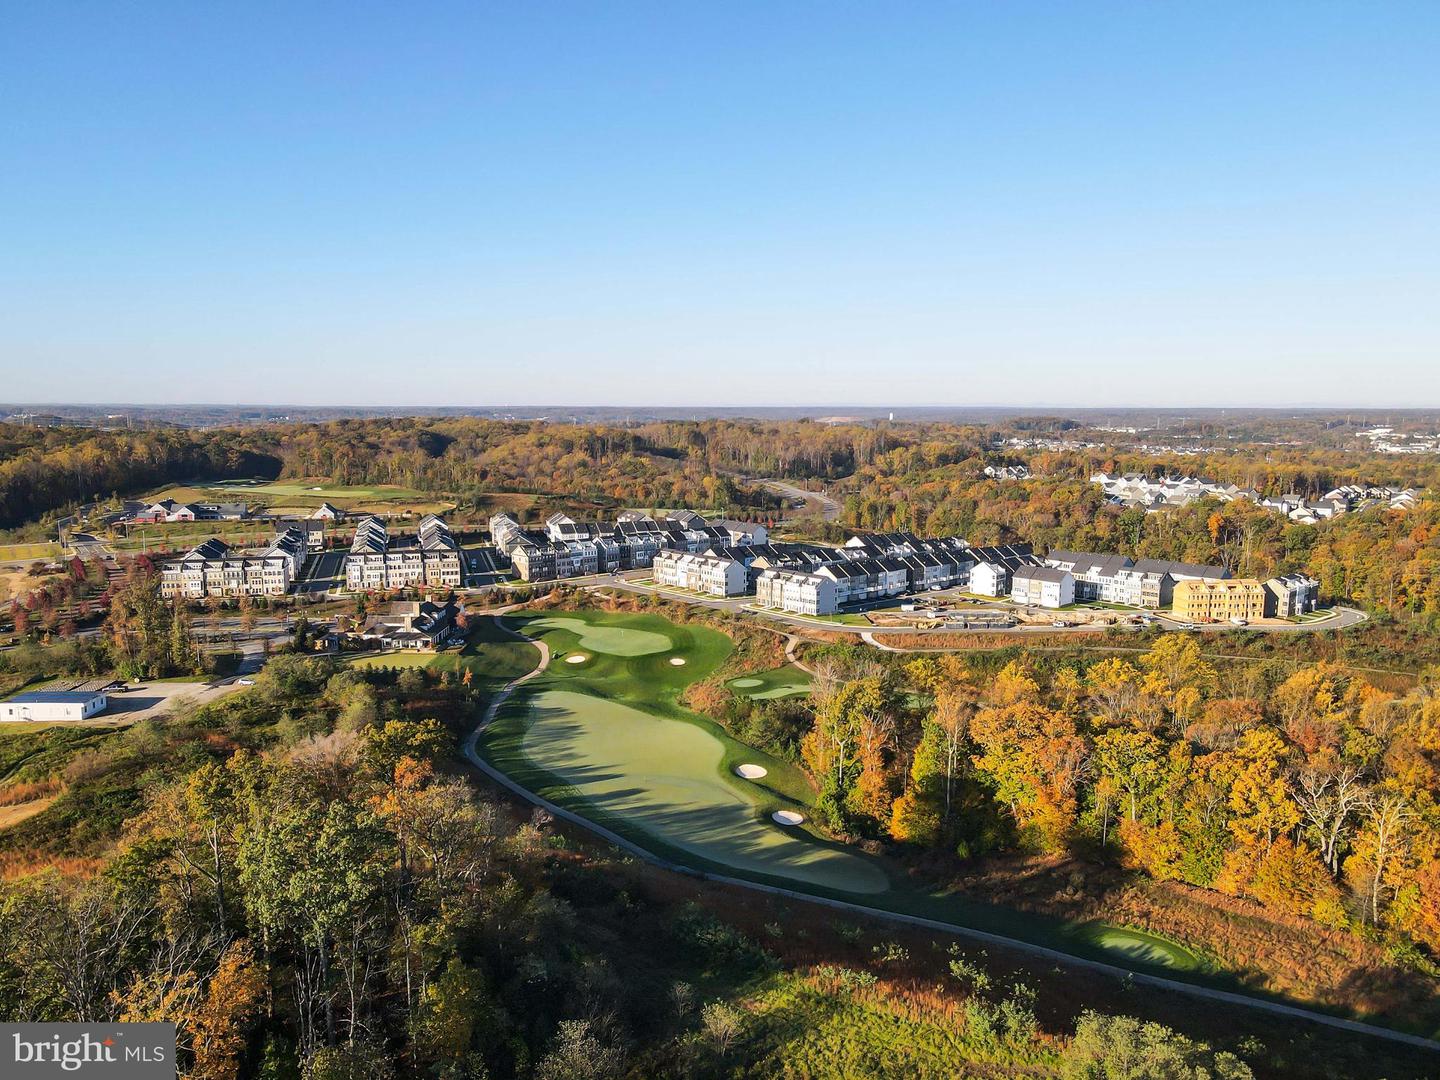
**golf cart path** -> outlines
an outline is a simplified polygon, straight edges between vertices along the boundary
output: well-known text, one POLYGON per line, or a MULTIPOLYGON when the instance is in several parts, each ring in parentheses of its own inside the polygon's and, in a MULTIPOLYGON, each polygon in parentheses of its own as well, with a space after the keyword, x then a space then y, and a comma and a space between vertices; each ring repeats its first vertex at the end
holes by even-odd
POLYGON ((819 905, 864 916, 934 930, 1028 953, 1062 964, 1084 968, 1138 984, 1296 1018, 1347 1031, 1440 1052, 1440 1041, 1239 993, 1209 988, 1137 971, 966 926, 815 895, 795 889, 765 885, 740 878, 698 870, 666 860, 622 836, 524 788, 484 760, 477 751, 478 738, 517 688, 544 673, 552 659, 548 645, 506 625, 497 613, 495 623, 516 638, 537 646, 541 660, 535 669, 509 682, 497 693, 462 745, 466 759, 493 781, 527 801, 544 808, 554 816, 589 831, 639 859, 657 867, 686 876, 819 905))

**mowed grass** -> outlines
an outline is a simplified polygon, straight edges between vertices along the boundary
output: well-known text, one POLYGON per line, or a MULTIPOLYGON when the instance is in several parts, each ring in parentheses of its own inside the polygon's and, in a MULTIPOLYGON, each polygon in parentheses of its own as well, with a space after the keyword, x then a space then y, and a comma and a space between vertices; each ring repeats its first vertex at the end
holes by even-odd
POLYGON ((768 700, 809 694, 812 684, 812 679, 808 672, 794 665, 786 665, 740 678, 730 680, 727 684, 737 695, 754 700, 768 700))
POLYGON ((769 813, 793 805, 764 786, 724 775, 725 744, 701 726, 654 716, 632 706, 572 690, 548 689, 528 697, 522 751, 529 762, 562 781, 568 790, 553 791, 550 797, 567 795, 662 840, 697 857, 732 868, 852 892, 883 892, 889 887, 886 875, 864 860, 837 848, 801 840, 770 820, 769 813))
POLYGON ((1150 967, 1161 967, 1181 971, 1198 971, 1204 966, 1195 954, 1175 941, 1153 934, 1129 928, 1109 926, 1104 924, 1093 924, 1077 928, 1076 937, 1118 958, 1150 967))
POLYGON ((415 500, 427 498, 425 493, 396 485, 378 485, 368 486, 334 485, 323 479, 262 483, 232 482, 219 482, 212 487, 237 495, 248 494, 288 498, 299 498, 319 500, 415 500))
POLYGON ((712 673, 734 649, 729 637, 707 628, 677 625, 658 616, 583 611, 510 620, 528 635, 541 637, 553 652, 550 668, 503 708, 480 747, 490 761, 524 786, 664 855, 692 866, 782 882, 803 882, 829 891, 872 894, 889 888, 888 878, 873 860, 819 838, 804 828, 784 828, 769 819, 776 809, 796 809, 808 817, 814 791, 795 766, 734 740, 718 725, 681 707, 676 700, 685 686, 712 673), (732 770, 740 763, 762 764, 768 775, 757 783, 740 779, 732 770), (566 655, 583 655, 582 664, 566 664, 566 655))
POLYGON ((540 652, 535 645, 517 637, 503 628, 494 617, 484 617, 474 621, 465 646, 457 652, 448 651, 435 657, 434 665, 438 670, 470 671, 473 679, 483 688, 496 688, 531 671, 539 664, 540 652))
POLYGON ((441 658, 441 654, 424 651, 393 651, 359 655, 348 659, 349 666, 359 669, 382 668, 422 668, 429 667, 441 658))

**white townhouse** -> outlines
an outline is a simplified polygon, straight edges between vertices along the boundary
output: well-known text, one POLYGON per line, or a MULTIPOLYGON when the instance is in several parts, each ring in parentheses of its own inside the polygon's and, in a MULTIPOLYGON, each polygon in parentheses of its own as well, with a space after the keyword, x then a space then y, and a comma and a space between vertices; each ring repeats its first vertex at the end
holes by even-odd
POLYGON ((821 574, 787 569, 767 569, 760 573, 756 582, 756 595, 759 606, 805 615, 826 615, 836 613, 839 609, 835 579, 821 574))
POLYGON ((1016 604, 1054 609, 1072 604, 1075 599, 1075 579, 1070 572, 1049 566, 1024 566, 1013 571, 1011 598, 1016 604))
POLYGON ((489 529, 492 543, 503 554, 510 556, 513 551, 525 538, 525 534, 518 521, 510 513, 498 513, 489 518, 489 529))
POLYGON ((679 588, 721 597, 739 596, 748 592, 748 573, 745 564, 737 559, 715 554, 665 551, 656 556, 653 563, 654 579, 657 585, 679 588))
POLYGON ((347 588, 351 591, 387 590, 418 586, 458 588, 462 583, 461 551, 446 523, 435 515, 427 515, 421 522, 415 537, 392 541, 384 524, 376 517, 367 517, 360 522, 345 561, 347 588))
POLYGON ((738 545, 763 545, 768 543, 768 530, 763 524, 725 519, 714 522, 714 527, 723 530, 728 536, 727 543, 738 545))
POLYGON ((306 538, 299 529, 289 528, 278 534, 265 549, 251 553, 237 552, 218 538, 212 538, 198 545, 181 558, 163 563, 160 572, 160 594, 168 598, 197 599, 206 597, 279 596, 290 592, 308 554, 306 538))
POLYGON ((836 583, 836 600, 840 605, 870 602, 901 595, 909 589, 909 573, 905 565, 897 559, 862 558, 858 559, 844 559, 816 567, 814 573, 830 578, 836 583))
POLYGON ((1008 596, 1011 590, 1011 579, 1014 572, 1021 567, 1039 565, 1041 561, 1033 553, 1029 543, 968 547, 963 554, 974 561, 974 565, 969 568, 967 590, 974 594, 995 597, 1008 596))

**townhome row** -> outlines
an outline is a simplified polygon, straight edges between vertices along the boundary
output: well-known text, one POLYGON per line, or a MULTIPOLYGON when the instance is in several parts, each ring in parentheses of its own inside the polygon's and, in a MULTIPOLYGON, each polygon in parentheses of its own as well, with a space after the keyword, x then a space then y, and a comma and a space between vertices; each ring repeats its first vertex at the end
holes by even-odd
POLYGON ((1042 565, 1022 567, 1014 572, 1010 597, 1018 605, 1055 609, 1077 602, 1096 601, 1143 608, 1171 608, 1175 618, 1198 622, 1269 617, 1293 617, 1316 609, 1320 582, 1303 574, 1292 574, 1262 582, 1255 579, 1231 579, 1224 567, 1151 559, 1132 560, 1125 556, 1056 551, 1046 556, 1042 565))
MULTIPOLYGON (((755 580, 757 604, 801 614, 820 615, 835 613, 845 606, 866 604, 911 592, 956 586, 993 590, 1002 586, 1008 592, 1011 575, 1018 569, 1036 561, 1028 544, 974 547, 957 537, 922 539, 911 533, 885 533, 852 537, 833 559, 807 569, 787 568, 765 569, 755 580)), ((987 595, 1004 595, 991 590, 987 595)))
POLYGON ((351 591, 383 591, 419 586, 438 588, 458 588, 462 583, 462 553, 449 528, 441 518, 431 515, 423 519, 414 537, 391 538, 384 522, 375 517, 366 517, 359 522, 345 562, 346 586, 351 591))
POLYGON ((1175 582, 1186 580, 1218 580, 1230 577, 1228 570, 1220 566, 1151 559, 1132 560, 1128 556, 1054 550, 1045 557, 1044 565, 1066 571, 1074 575, 1074 600, 1079 601, 1095 601, 1147 608, 1162 608, 1171 606, 1175 582))
POLYGON ((765 525, 726 520, 711 523, 692 511, 679 511, 661 520, 636 511, 626 511, 613 524, 578 522, 563 513, 550 516, 541 530, 526 530, 510 514, 498 514, 489 519, 492 539, 498 549, 510 558, 516 573, 525 581, 545 581, 589 574, 651 567, 660 552, 699 553, 730 546, 764 546, 769 536, 765 525))
POLYGON ((261 551, 248 553, 236 551, 218 538, 212 538, 198 545, 180 558, 162 563, 160 571, 160 593, 167 598, 198 599, 208 597, 279 596, 288 593, 297 579, 307 554, 306 539, 300 530, 291 528, 277 534, 272 543, 261 551))
POLYGON ((746 563, 727 554, 704 552, 700 553, 665 551, 656 556, 653 563, 654 581, 659 586, 683 589, 717 597, 739 596, 749 592, 750 577, 746 563))

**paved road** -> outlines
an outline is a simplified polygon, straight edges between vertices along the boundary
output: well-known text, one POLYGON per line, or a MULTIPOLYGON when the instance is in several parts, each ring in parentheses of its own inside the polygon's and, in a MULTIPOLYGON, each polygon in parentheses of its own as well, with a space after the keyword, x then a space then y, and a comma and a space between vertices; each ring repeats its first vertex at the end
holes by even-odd
POLYGON ((75 554, 82 559, 109 559, 114 557, 114 553, 105 542, 90 534, 84 533, 71 533, 69 539, 75 554))
POLYGON ((825 521, 836 521, 840 516, 842 509, 841 503, 827 494, 811 491, 785 481, 767 478, 762 478, 751 481, 782 497, 804 501, 808 506, 817 510, 825 521))
POLYGON ((515 637, 531 641, 541 649, 541 661, 534 670, 508 683, 492 700, 481 719, 463 741, 463 754, 477 769, 509 791, 657 867, 690 877, 827 907, 885 921, 917 926, 1016 950, 1062 964, 1111 975, 1130 984, 1140 984, 1197 998, 1266 1012, 1430 1050, 1440 1050, 1440 1043, 1426 1038, 1238 993, 1213 989, 1075 956, 1055 949, 969 927, 818 896, 797 889, 769 886, 734 877, 699 871, 657 856, 638 844, 524 788, 481 758, 476 748, 479 735, 492 720, 501 706, 520 685, 544 672, 551 658, 545 644, 504 626, 515 637))

